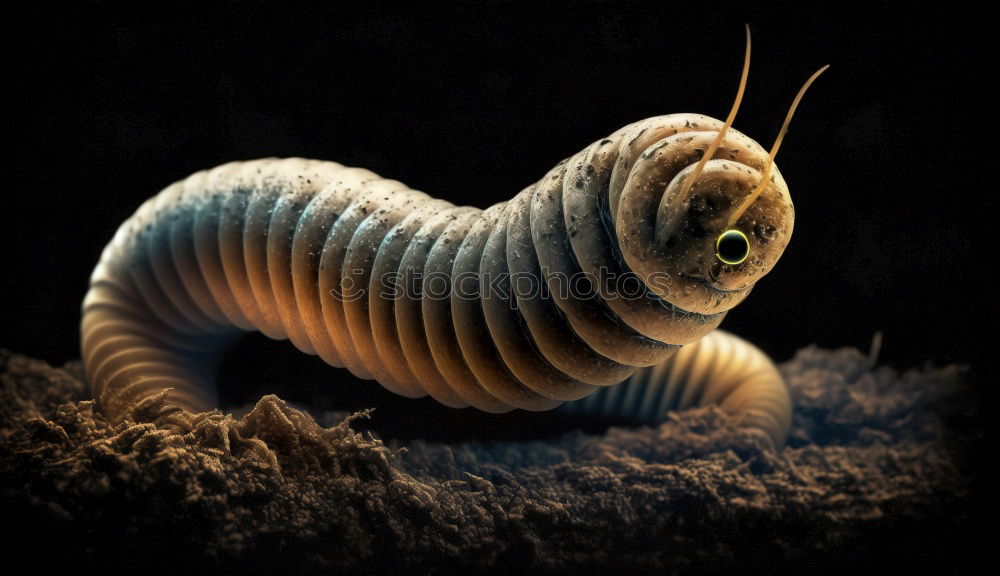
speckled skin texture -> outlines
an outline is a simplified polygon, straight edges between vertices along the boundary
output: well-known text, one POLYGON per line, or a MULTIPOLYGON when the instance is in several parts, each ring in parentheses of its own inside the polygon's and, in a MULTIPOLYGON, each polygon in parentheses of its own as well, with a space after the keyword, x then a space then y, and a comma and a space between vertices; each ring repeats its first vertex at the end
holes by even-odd
MULTIPOLYGON (((972 532, 969 463, 955 447, 971 449, 982 428, 963 402, 963 371, 956 366, 897 372, 887 367, 869 370, 869 358, 854 349, 832 351, 808 347, 780 367, 797 406, 787 448, 775 455, 763 440, 712 405, 676 413, 659 427, 613 428, 596 433, 577 432, 546 440, 485 443, 387 442, 352 430, 362 422, 331 413, 319 417, 331 427, 269 395, 239 419, 213 411, 196 416, 192 431, 180 437, 142 422, 141 412, 113 424, 100 415, 87 394, 79 363, 60 368, 8 352, 0 352, 0 467, 5 528, 14 527, 19 558, 35 560, 41 546, 50 561, 72 561, 76 571, 138 567, 156 572, 195 565, 263 573, 487 570, 559 572, 606 568, 612 573, 711 573, 754 570, 865 573, 892 569, 961 567, 965 553, 962 542, 972 532)), ((155 401, 140 409, 156 411, 155 401)))

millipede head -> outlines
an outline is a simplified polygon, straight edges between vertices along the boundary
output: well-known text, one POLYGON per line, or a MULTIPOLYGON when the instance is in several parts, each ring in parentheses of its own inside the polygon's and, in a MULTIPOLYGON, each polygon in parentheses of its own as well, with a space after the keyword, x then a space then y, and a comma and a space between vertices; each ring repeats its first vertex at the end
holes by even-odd
POLYGON ((768 154, 761 146, 733 129, 727 131, 710 160, 699 162, 719 134, 720 121, 699 116, 697 129, 671 135, 652 145, 639 158, 624 185, 623 199, 616 223, 625 260, 644 280, 653 293, 683 309, 704 314, 715 314, 732 308, 744 299, 757 281, 775 265, 790 240, 794 225, 794 209, 787 186, 776 168, 771 168, 769 181, 752 204, 733 222, 734 211, 758 188, 768 163, 768 154))
POLYGON ((747 27, 746 51, 739 89, 731 110, 725 122, 695 114, 680 114, 657 118, 635 125, 635 135, 623 149, 625 161, 616 166, 618 188, 611 203, 617 236, 626 263, 639 275, 654 294, 687 311, 710 314, 727 311, 743 300, 756 282, 774 266, 790 240, 794 223, 794 211, 788 189, 773 162, 793 115, 806 90, 827 67, 815 72, 799 91, 770 152, 742 134, 731 128, 746 89, 751 51, 750 33, 747 27))

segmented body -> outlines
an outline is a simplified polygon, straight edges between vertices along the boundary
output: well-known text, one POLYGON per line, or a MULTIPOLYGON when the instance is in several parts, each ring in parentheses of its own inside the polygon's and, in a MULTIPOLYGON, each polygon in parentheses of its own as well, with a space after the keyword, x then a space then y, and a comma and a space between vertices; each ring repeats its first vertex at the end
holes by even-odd
MULTIPOLYGON (((483 210, 452 205, 362 169, 314 160, 270 159, 224 165, 179 181, 145 203, 119 230, 102 255, 83 305, 82 349, 92 391, 107 414, 120 419, 137 404, 164 393, 176 409, 195 413, 217 407, 213 370, 220 351, 240 331, 258 330, 273 339, 289 339, 295 347, 407 397, 429 395, 445 405, 499 412, 515 409, 549 410, 568 400, 571 409, 629 415, 648 422, 660 419, 668 409, 711 403, 747 416, 747 424, 765 431, 777 446, 785 442, 792 407, 783 381, 766 355, 740 339, 713 329, 749 289, 717 292, 708 302, 678 293, 678 300, 698 305, 694 312, 640 282, 604 281, 629 277, 636 239, 653 234, 659 204, 670 200, 622 192, 625 179, 657 154, 671 154, 666 182, 697 160, 722 123, 704 116, 671 114, 630 125, 564 161, 509 201, 483 210), (629 215, 652 209, 647 221, 629 215), (567 283, 577 281, 576 291, 567 295, 567 283)), ((727 170, 756 172, 767 156, 753 141, 732 130, 716 155, 727 170)))

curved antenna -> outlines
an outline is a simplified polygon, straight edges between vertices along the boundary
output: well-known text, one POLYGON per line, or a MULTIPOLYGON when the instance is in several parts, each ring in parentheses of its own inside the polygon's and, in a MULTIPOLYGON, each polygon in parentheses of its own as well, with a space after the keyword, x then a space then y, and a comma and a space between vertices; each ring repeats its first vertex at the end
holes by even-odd
POLYGON ((708 161, 712 158, 724 139, 736 116, 744 95, 747 83, 751 53, 751 37, 749 25, 745 23, 746 35, 746 44, 744 64, 739 86, 735 101, 727 118, 722 128, 717 135, 689 176, 685 180, 674 202, 682 202, 686 199, 689 192, 694 183, 700 175, 708 161))
POLYGON ((755 200, 760 196, 770 179, 775 157, 786 134, 792 118, 806 91, 819 76, 828 69, 830 65, 826 65, 815 72, 804 84, 796 96, 787 114, 783 124, 769 154, 768 160, 759 185, 753 191, 740 205, 730 217, 727 228, 731 228, 755 200))

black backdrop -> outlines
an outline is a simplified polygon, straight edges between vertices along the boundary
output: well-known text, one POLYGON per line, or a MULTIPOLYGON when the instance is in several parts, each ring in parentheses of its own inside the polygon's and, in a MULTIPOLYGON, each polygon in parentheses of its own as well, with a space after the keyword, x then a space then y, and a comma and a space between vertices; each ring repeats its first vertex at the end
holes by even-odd
POLYGON ((754 52, 749 88, 736 128, 769 146, 797 88, 821 64, 833 65, 805 99, 777 161, 797 203, 796 232, 782 260, 723 326, 749 337, 781 361, 803 344, 867 346, 875 330, 885 331, 884 359, 900 368, 929 361, 985 361, 994 290, 987 280, 997 243, 988 241, 988 226, 997 210, 995 187, 988 187, 991 117, 981 79, 991 69, 990 38, 967 12, 951 5, 899 8, 890 4, 657 2, 540 6, 513 4, 453 4, 404 10, 375 4, 221 3, 185 2, 159 7, 91 2, 25 5, 26 16, 8 21, 11 61, 5 87, 13 148, 2 203, 0 346, 58 362, 77 356, 79 307, 90 271, 117 226, 148 196, 189 173, 235 159, 298 155, 362 166, 455 202, 483 206, 509 198, 560 160, 627 123, 654 115, 683 111, 725 116, 735 92, 743 53, 743 22, 753 28, 754 52))

